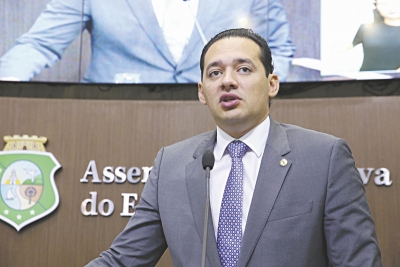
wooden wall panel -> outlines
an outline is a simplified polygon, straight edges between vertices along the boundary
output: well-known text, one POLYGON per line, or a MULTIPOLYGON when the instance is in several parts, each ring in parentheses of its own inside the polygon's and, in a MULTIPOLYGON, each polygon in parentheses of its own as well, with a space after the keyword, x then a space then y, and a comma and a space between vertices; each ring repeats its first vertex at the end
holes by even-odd
MULTIPOLYGON (((136 101, 9 98, 2 97, 0 101, 0 136, 18 134, 40 135, 48 137, 47 151, 52 152, 63 167, 55 174, 55 181, 60 194, 60 205, 52 214, 25 227, 19 232, 4 222, 0 221, 0 230, 1 234, 0 251, 1 266, 82 266, 108 247, 117 234, 123 229, 129 218, 119 216, 122 209, 122 193, 140 193, 143 187, 143 183, 103 184, 83 183, 79 181, 84 174, 90 160, 95 160, 100 176, 104 167, 109 166, 141 167, 152 165, 155 155, 160 148, 201 132, 214 129, 215 125, 206 107, 195 101, 136 101), (89 198, 91 190, 98 192, 98 201, 108 198, 115 203, 115 212, 109 217, 98 216, 86 217, 81 214, 80 207, 83 200, 89 198)), ((271 113, 274 119, 329 133, 346 139, 351 147, 358 167, 389 168, 393 182, 390 187, 374 185, 372 177, 366 188, 368 199, 376 225, 379 242, 382 252, 384 266, 400 266, 400 241, 398 228, 400 224, 399 195, 400 189, 398 156, 400 128, 397 124, 400 112, 400 97, 365 97, 359 98, 277 100, 272 104, 271 113)), ((157 266, 161 267, 172 266, 169 256, 165 255, 157 266)))
POLYGON ((47 151, 52 152, 63 167, 55 174, 55 181, 60 194, 60 204, 57 210, 50 215, 22 229, 19 233, 12 227, 2 222, 0 224, 3 240, 0 244, 1 265, 8 266, 82 266, 108 247, 116 236, 126 225, 128 218, 118 216, 122 209, 122 200, 121 193, 140 193, 143 187, 142 183, 134 185, 128 183, 120 184, 84 184, 79 181, 84 174, 90 160, 96 160, 99 176, 105 166, 120 166, 133 167, 152 166, 154 158, 160 148, 208 129, 214 129, 214 124, 205 107, 196 102, 176 102, 104 101, 24 99, 2 98, 0 102, 0 119, 1 123, 0 136, 16 134, 34 134, 48 137, 47 151), (97 191, 99 199, 111 199, 115 205, 115 210, 111 217, 84 217, 80 211, 80 203, 90 197, 89 191, 97 191), (25 257, 20 257, 22 251, 25 257))

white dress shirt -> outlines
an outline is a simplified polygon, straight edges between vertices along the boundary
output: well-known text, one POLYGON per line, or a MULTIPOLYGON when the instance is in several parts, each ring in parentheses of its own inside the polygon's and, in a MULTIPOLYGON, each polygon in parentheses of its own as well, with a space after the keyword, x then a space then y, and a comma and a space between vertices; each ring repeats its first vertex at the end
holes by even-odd
POLYGON ((162 29, 165 40, 176 63, 178 63, 182 55, 183 50, 188 43, 194 27, 194 18, 197 14, 199 0, 192 0, 188 1, 178 0, 152 0, 152 5, 160 27, 162 29))
MULTIPOLYGON (((237 140, 244 142, 248 147, 247 151, 242 160, 244 168, 244 172, 243 191, 244 189, 243 202, 242 233, 244 233, 251 202, 261 162, 268 136, 270 125, 269 115, 266 119, 252 130, 237 140)), ((215 162, 214 167, 210 174, 210 203, 216 239, 217 237, 220 209, 224 191, 231 168, 231 158, 229 154, 226 150, 227 145, 236 139, 226 133, 217 126, 217 140, 214 149, 215 162)))

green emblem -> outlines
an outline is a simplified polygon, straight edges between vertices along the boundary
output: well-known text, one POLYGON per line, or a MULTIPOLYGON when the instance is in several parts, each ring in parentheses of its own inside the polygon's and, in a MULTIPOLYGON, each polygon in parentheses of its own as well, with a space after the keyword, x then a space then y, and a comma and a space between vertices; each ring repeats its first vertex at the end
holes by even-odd
POLYGON ((59 203, 59 195, 54 180, 54 174, 61 166, 55 158, 52 153, 38 151, 16 150, 10 151, 0 151, 0 219, 13 226, 18 231, 23 227, 49 214, 56 209, 59 203))

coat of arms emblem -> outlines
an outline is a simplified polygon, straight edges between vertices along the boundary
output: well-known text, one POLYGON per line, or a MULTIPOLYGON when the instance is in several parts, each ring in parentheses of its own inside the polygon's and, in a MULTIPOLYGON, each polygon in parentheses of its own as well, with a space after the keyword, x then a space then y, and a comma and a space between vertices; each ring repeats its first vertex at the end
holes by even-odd
POLYGON ((6 143, 4 151, 0 151, 0 219, 10 224, 18 231, 25 226, 49 214, 56 209, 59 203, 59 195, 54 180, 54 174, 61 166, 52 153, 46 152, 44 146, 47 140, 47 137, 29 136, 25 135, 21 136, 15 135, 13 136, 5 136, 4 139, 6 143))

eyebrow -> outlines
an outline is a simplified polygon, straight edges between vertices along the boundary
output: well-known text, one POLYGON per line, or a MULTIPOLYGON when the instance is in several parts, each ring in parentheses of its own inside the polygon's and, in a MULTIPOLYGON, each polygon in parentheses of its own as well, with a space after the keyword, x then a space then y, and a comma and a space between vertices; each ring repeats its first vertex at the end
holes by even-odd
POLYGON ((207 65, 206 72, 208 72, 210 68, 215 67, 219 65, 222 65, 222 61, 220 60, 216 61, 215 61, 207 65))
POLYGON ((247 63, 251 65, 253 66, 251 67, 255 67, 255 65, 252 60, 245 58, 238 58, 234 59, 234 62, 241 63, 247 63))
MULTIPOLYGON (((254 69, 255 67, 255 65, 252 60, 245 58, 237 58, 233 59, 233 62, 241 64, 242 63, 246 63, 250 64, 254 69)), ((217 60, 207 65, 206 72, 208 72, 210 68, 221 65, 223 64, 222 60, 217 60)))

